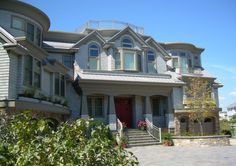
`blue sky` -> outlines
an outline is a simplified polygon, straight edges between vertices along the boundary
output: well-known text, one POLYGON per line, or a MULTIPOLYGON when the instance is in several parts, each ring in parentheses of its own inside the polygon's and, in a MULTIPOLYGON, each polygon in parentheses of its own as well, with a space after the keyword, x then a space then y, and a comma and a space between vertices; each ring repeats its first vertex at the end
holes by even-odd
POLYGON ((219 90, 220 105, 225 109, 230 104, 236 101, 236 51, 233 50, 236 49, 236 0, 162 0, 119 0, 114 1, 110 0, 99 0, 101 1, 91 0, 58 0, 23 0, 26 2, 44 11, 49 17, 51 21, 51 25, 50 30, 65 31, 73 32, 78 27, 82 25, 89 20, 115 20, 122 21, 144 27, 145 34, 150 35, 160 42, 189 42, 199 47, 206 48, 202 55, 202 61, 203 67, 209 71, 213 75, 217 77, 219 82, 221 82, 225 86, 219 90))

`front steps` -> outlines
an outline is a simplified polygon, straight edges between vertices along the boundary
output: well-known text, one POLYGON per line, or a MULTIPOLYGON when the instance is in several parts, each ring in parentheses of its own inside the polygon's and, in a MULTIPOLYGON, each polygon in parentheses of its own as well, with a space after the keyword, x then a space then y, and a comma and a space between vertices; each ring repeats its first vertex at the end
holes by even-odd
POLYGON ((155 139, 151 136, 145 131, 140 130, 136 129, 126 129, 125 133, 128 139, 128 147, 143 146, 155 145, 159 145, 162 143, 160 143, 155 139))

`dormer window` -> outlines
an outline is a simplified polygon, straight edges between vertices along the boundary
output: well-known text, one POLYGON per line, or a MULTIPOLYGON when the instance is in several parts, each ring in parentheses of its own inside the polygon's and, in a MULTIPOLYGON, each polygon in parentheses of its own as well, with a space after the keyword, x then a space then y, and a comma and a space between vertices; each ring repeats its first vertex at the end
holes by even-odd
POLYGON ((121 43, 122 47, 131 48, 133 48, 133 43, 131 39, 127 37, 123 38, 123 39, 121 43))
POLYGON ((147 52, 147 58, 148 68, 148 72, 151 73, 157 73, 156 64, 156 56, 154 51, 150 50, 147 52))
POLYGON ((93 43, 89 45, 89 51, 88 49, 89 55, 89 60, 88 58, 89 62, 89 69, 94 70, 98 70, 99 68, 99 55, 100 51, 99 50, 99 46, 97 44, 93 43))

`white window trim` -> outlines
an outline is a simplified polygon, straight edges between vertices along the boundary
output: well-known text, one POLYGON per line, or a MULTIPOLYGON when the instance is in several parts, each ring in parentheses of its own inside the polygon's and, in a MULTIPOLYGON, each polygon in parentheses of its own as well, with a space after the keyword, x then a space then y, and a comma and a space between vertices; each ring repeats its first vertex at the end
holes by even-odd
POLYGON ((87 66, 89 70, 100 70, 101 68, 101 49, 100 44, 95 41, 93 41, 89 43, 88 46, 88 65, 87 66), (98 56, 97 57, 91 56, 90 55, 90 50, 96 50, 94 48, 90 48, 91 44, 92 45, 95 44, 98 48, 98 56), (92 59, 96 59, 97 61, 97 69, 90 69, 90 57, 92 59))

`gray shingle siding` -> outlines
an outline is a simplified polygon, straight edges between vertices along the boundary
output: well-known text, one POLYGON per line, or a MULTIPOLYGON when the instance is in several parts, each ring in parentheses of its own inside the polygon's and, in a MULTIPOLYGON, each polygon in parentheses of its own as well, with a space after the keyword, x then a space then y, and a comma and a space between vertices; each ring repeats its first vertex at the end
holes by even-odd
POLYGON ((9 68, 10 60, 7 52, 3 47, 2 43, 0 43, 0 100, 2 100, 8 98, 8 94, 9 80, 9 68))
POLYGON ((10 99, 15 99, 17 96, 17 82, 18 72, 19 74, 18 69, 18 56, 13 54, 9 54, 10 60, 10 65, 9 72, 10 70, 9 81, 9 87, 8 92, 9 96, 7 97, 10 99))

